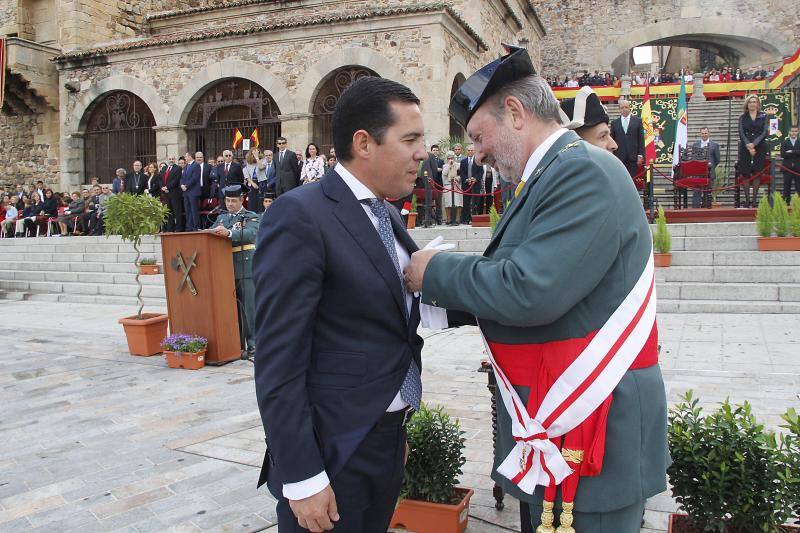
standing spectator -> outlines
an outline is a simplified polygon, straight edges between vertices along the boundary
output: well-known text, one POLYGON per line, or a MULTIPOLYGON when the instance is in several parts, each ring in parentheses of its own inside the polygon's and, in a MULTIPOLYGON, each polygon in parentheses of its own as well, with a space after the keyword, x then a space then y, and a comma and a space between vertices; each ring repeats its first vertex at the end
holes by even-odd
POLYGON ((219 180, 219 185, 218 187, 220 198, 224 198, 224 195, 222 191, 228 185, 236 184, 244 186, 244 177, 241 165, 237 162, 233 160, 233 154, 231 150, 225 150, 223 153, 223 163, 217 167, 217 173, 219 180))
POLYGON ((44 184, 42 180, 38 180, 36 183, 35 191, 38 193, 40 201, 44 202, 45 195, 45 191, 44 184))
MULTIPOLYGON (((716 174, 716 170, 721 158, 719 144, 710 139, 710 132, 708 127, 702 127, 700 131, 700 139, 694 142, 693 149, 708 149, 708 158, 710 182, 712 188, 716 174)), ((692 207, 697 208, 701 207, 703 194, 702 191, 695 189, 692 194, 692 207)))
POLYGON ((767 136, 769 124, 765 113, 761 112, 761 102, 757 95, 749 95, 745 100, 742 114, 739 119, 739 161, 738 174, 742 177, 745 195, 746 206, 756 207, 759 199, 758 195, 761 179, 759 174, 764 167, 767 147, 765 140, 767 136), (751 184, 753 195, 751 201, 750 192, 751 184))
POLYGON ((195 153, 195 163, 198 167, 198 171, 197 174, 199 178, 200 196, 200 201, 210 197, 211 186, 212 182, 211 175, 211 164, 205 162, 203 152, 199 151, 195 153))
POLYGON ((97 210, 99 209, 100 197, 103 186, 92 186, 90 196, 85 200, 84 207, 84 212, 81 218, 81 230, 83 234, 90 235, 96 223, 97 210))
POLYGON ((23 196, 25 193, 25 189, 21 183, 17 183, 15 189, 14 195, 17 201, 21 200, 23 196))
POLYGON ((463 153, 463 147, 461 143, 456 143, 454 146, 453 150, 454 154, 454 161, 459 164, 464 156, 463 153))
POLYGON ((800 142, 798 142, 798 126, 791 126, 788 138, 781 143, 781 153, 784 179, 783 191, 784 197, 788 204, 791 200, 791 186, 793 181, 796 194, 800 192, 800 142))
POLYGON ((133 171, 126 177, 124 193, 125 192, 138 195, 144 194, 147 186, 147 177, 142 170, 143 166, 141 161, 133 161, 133 171))
POLYGON ((167 232, 180 232, 184 231, 184 214, 183 191, 180 185, 182 174, 182 167, 176 163, 175 156, 170 156, 168 164, 162 176, 162 185, 161 190, 165 196, 166 203, 169 209, 166 227, 167 232))
POLYGON ((447 191, 442 193, 445 218, 450 225, 455 225, 459 219, 459 210, 463 204, 461 195, 451 190, 457 188, 459 181, 459 163, 455 162, 455 151, 447 151, 446 160, 443 166, 443 180, 447 191))
POLYGON ((259 188, 263 198, 268 192, 273 194, 272 198, 274 199, 274 193, 277 179, 276 166, 272 150, 265 150, 264 155, 266 182, 259 182, 259 188))
POLYGON ((98 197, 99 201, 92 230, 89 234, 96 236, 103 235, 104 231, 104 214, 108 200, 114 196, 115 196, 108 186, 101 186, 101 193, 98 197))
POLYGON ((276 168, 277 179, 276 188, 276 197, 298 186, 299 184, 301 169, 295 153, 287 148, 287 139, 284 137, 279 137, 276 144, 278 150, 276 168))
POLYGON ((308 143, 305 153, 305 162, 302 167, 300 176, 301 182, 303 185, 319 181, 325 173, 325 161, 321 155, 319 155, 319 147, 314 143, 308 143))
POLYGON ((2 200, 5 213, 2 222, 2 235, 6 237, 13 237, 15 233, 15 228, 18 215, 18 210, 13 203, 11 198, 4 196, 2 200))
MULTIPOLYGON (((470 143, 467 147, 467 156, 461 160, 459 174, 461 181, 461 188, 465 192, 463 200, 463 208, 461 218, 461 223, 468 224, 471 222, 471 210, 473 203, 470 194, 474 194, 480 190, 481 186, 475 184, 482 183, 484 174, 483 167, 474 161, 474 145, 470 143)), ((476 200, 475 204, 479 204, 476 200)))
POLYGON ((65 236, 77 228, 76 217, 78 220, 84 212, 85 208, 85 203, 79 192, 76 191, 72 193, 72 200, 67 207, 63 214, 58 217, 58 222, 60 229, 60 235, 65 236))
POLYGON ((327 161, 326 164, 326 172, 331 169, 335 167, 337 163, 337 159, 335 155, 328 155, 327 161))
POLYGON ((494 189, 494 173, 492 167, 485 165, 483 166, 484 174, 484 186, 483 190, 486 195, 483 199, 483 203, 480 207, 483 214, 488 214, 494 201, 494 197, 493 193, 494 189))
POLYGON ((261 196, 259 186, 259 181, 266 181, 266 166, 264 161, 258 148, 254 147, 245 155, 245 165, 242 170, 244 175, 248 201, 248 206, 253 212, 260 213, 262 208, 261 196))
POLYGON ((160 186, 159 173, 155 162, 150 162, 147 166, 144 173, 146 177, 144 191, 146 195, 154 197, 160 197, 160 186))
POLYGON ((741 81, 745 79, 743 74, 741 68, 736 68, 736 69, 732 77, 733 82, 734 81, 741 81))
POLYGON ((195 231, 200 229, 199 202, 201 194, 200 179, 200 165, 193 161, 191 164, 187 164, 183 170, 183 174, 180 182, 180 186, 183 192, 184 210, 186 217, 186 231, 195 231))
MULTIPOLYGON (((440 156, 440 149, 438 145, 434 144, 431 149, 427 163, 430 177, 436 185, 431 188, 435 190, 443 188, 443 172, 444 162, 440 156)), ((434 194, 435 210, 435 219, 438 224, 442 223, 442 194, 434 194)))
POLYGON ((118 194, 125 191, 126 185, 126 172, 124 168, 118 168, 115 173, 115 177, 112 182, 111 189, 114 194, 118 194))
POLYGON ((631 109, 630 102, 623 99, 619 101, 621 116, 611 122, 611 135, 617 146, 617 150, 613 153, 622 161, 632 178, 638 174, 638 167, 644 163, 644 132, 642 122, 640 118, 631 114, 631 109))

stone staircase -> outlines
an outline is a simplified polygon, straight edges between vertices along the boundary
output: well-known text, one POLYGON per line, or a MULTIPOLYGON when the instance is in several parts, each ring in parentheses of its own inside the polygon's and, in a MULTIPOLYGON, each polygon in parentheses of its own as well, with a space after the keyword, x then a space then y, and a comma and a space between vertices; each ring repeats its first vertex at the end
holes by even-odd
MULTIPOLYGON (((758 252, 754 223, 669 224, 673 239, 673 267, 656 270, 659 312, 800 313, 800 252, 758 252)), ((8 299, 80 303, 136 305, 135 254, 133 247, 117 237, 41 237, 24 239, 0 239, 0 299, 8 299)), ((489 243, 490 228, 444 227, 412 230, 412 235, 420 247, 438 235, 457 245, 455 251, 479 255, 489 243)), ((147 309, 166 307, 163 275, 139 277, 143 285, 142 295, 147 309)), ((157 237, 149 237, 141 245, 143 256, 155 256, 161 264, 160 244, 157 237)))

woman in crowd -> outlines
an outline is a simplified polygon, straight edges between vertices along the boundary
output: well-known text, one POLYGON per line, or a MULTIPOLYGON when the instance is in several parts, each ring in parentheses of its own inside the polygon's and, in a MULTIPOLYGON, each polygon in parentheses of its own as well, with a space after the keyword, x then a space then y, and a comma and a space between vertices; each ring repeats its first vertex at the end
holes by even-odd
POLYGON ((29 217, 33 216, 34 202, 33 198, 38 198, 38 193, 34 192, 29 196, 25 196, 23 200, 24 204, 23 208, 17 219, 15 229, 15 237, 23 237, 26 233, 26 222, 29 217))
POLYGON ((146 166, 144 171, 147 178, 147 182, 145 192, 148 196, 159 198, 162 185, 163 187, 163 182, 159 178, 157 166, 155 162, 151 162, 146 166))
POLYGON ((745 195, 745 206, 756 207, 758 200, 758 192, 761 179, 759 174, 763 169, 765 162, 767 146, 765 141, 767 136, 769 123, 766 114, 761 111, 761 103, 759 97, 751 94, 745 100, 742 114, 739 118, 739 144, 738 175, 742 177, 745 195), (753 194, 752 199, 750 195, 751 185, 753 194))
POLYGON ((38 217, 43 216, 44 203, 37 189, 31 193, 31 202, 29 206, 27 206, 23 212, 23 218, 18 221, 16 230, 17 236, 27 236, 35 233, 38 217), (22 227, 20 230, 20 224, 22 227))
POLYGON ((458 173, 459 165, 455 160, 455 153, 451 150, 446 153, 446 161, 442 169, 442 175, 444 186, 447 191, 442 193, 443 205, 445 212, 445 218, 448 222, 460 220, 460 210, 463 205, 463 199, 461 194, 457 192, 450 192, 449 189, 457 189, 460 182, 458 173))
POLYGON ((303 185, 318 181, 324 175, 325 169, 325 160, 320 154, 318 146, 314 143, 309 143, 305 152, 305 162, 301 170, 301 174, 300 178, 303 185))
POLYGON ((265 159, 258 148, 254 147, 245 156, 245 165, 243 168, 243 172, 245 179, 245 183, 249 189, 248 196, 248 208, 260 213, 263 208, 259 187, 259 182, 267 180, 266 169, 266 163, 265 159))
POLYGON ((42 214, 50 218, 54 218, 58 215, 59 199, 50 188, 45 189, 45 197, 44 204, 42 210, 42 214))
POLYGON ((85 208, 85 203, 79 192, 77 191, 72 193, 72 200, 67 207, 63 214, 59 216, 57 221, 60 229, 60 235, 65 236, 76 230, 76 219, 79 219, 84 212, 85 208))
POLYGON ((741 69, 742 68, 736 68, 736 69, 732 77, 733 82, 734 81, 740 81, 744 80, 744 75, 741 69))
POLYGON ((2 210, 4 210, 4 214, 2 220, 2 231, 0 231, 4 237, 14 237, 15 227, 18 215, 18 211, 14 204, 11 197, 3 197, 3 203, 2 210))
POLYGON ((708 81, 711 82, 719 82, 720 80, 720 76, 715 69, 713 69, 709 72, 708 81))

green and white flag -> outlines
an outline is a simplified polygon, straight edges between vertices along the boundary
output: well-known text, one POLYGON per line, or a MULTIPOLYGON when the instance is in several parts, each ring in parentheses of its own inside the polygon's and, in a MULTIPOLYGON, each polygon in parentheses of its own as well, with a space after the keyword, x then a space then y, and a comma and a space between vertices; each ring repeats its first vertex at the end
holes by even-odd
POLYGON ((685 82, 681 76, 681 84, 676 113, 676 133, 673 154, 673 159, 672 163, 673 169, 680 163, 680 151, 688 145, 688 115, 685 82))

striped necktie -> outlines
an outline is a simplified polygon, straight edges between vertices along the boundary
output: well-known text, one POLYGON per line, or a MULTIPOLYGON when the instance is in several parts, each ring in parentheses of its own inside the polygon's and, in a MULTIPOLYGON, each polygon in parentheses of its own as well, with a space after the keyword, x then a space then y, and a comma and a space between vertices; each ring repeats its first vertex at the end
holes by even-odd
POLYGON ((525 181, 520 181, 515 190, 515 198, 518 197, 525 185, 525 181))

